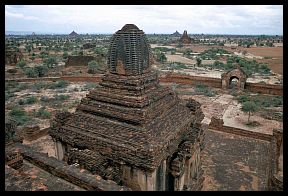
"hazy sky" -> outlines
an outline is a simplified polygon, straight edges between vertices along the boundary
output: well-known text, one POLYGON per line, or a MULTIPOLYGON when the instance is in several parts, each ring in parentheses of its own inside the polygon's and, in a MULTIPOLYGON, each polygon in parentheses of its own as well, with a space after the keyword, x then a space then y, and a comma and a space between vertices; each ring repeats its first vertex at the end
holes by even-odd
POLYGON ((181 34, 186 29, 188 33, 233 34, 262 34, 283 35, 283 5, 277 5, 214 5, 157 5, 69 5, 5 5, 5 31, 27 31, 57 33, 70 33, 73 29, 78 33, 113 33, 120 29, 124 25, 130 23, 135 24, 146 33, 166 33, 170 34, 178 30, 181 34))

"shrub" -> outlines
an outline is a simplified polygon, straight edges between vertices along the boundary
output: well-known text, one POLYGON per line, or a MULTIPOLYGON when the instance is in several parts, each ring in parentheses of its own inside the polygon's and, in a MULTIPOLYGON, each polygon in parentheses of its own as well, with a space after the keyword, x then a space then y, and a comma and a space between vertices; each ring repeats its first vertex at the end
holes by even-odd
POLYGON ((89 62, 88 65, 88 73, 93 74, 95 74, 97 71, 99 65, 97 61, 93 60, 89 62))
POLYGON ((29 68, 31 67, 25 69, 25 74, 26 74, 28 78, 34 78, 38 76, 38 72, 33 68, 29 68))
POLYGON ((35 70, 38 74, 39 77, 43 77, 43 76, 47 75, 47 74, 49 70, 47 66, 45 65, 37 65, 36 67, 35 65, 35 70))
POLYGON ((216 93, 212 91, 206 86, 201 84, 197 84, 196 87, 195 92, 200 93, 206 96, 211 97, 215 96, 216 94, 216 93))
POLYGON ((20 99, 18 103, 20 104, 18 105, 23 105, 36 103, 37 102, 37 98, 34 96, 30 96, 30 97, 25 98, 27 99, 20 99))
POLYGON ((69 82, 67 81, 61 80, 59 81, 58 81, 48 85, 49 90, 50 89, 65 88, 69 85, 69 82))
POLYGON ((26 83, 19 83, 14 87, 13 91, 16 92, 18 92, 22 90, 28 89, 29 87, 30 86, 26 83))
POLYGON ((62 59, 67 59, 68 57, 68 52, 64 51, 66 52, 64 52, 62 57, 64 58, 62 59))
POLYGON ((248 101, 250 101, 250 99, 248 95, 244 94, 245 95, 240 95, 237 97, 236 98, 238 102, 242 103, 248 101))
POLYGON ((174 69, 178 70, 183 69, 188 69, 188 68, 185 64, 177 62, 172 62, 174 63, 170 63, 168 66, 169 69, 174 69))
POLYGON ((216 60, 213 64, 213 67, 217 69, 223 69, 224 67, 224 63, 216 60))
POLYGON ((37 98, 33 96, 29 97, 27 97, 26 100, 26 104, 32 104, 37 102, 37 98))
POLYGON ((40 99, 40 101, 47 102, 49 102, 51 99, 47 96, 41 96, 40 99))
POLYGON ((283 105, 283 97, 281 96, 274 96, 260 95, 250 96, 246 94, 242 95, 240 95, 236 97, 239 103, 243 104, 245 102, 249 102, 247 101, 254 102, 259 108, 272 107, 278 107, 283 105))
POLYGON ((45 119, 49 119, 51 117, 51 113, 48 111, 47 111, 45 107, 43 107, 39 108, 39 109, 35 114, 35 116, 41 118, 45 119))
POLYGON ((202 60, 200 58, 196 58, 196 65, 199 66, 201 65, 202 60))
POLYGON ((68 95, 64 95, 60 94, 62 95, 54 95, 54 100, 59 101, 63 101, 69 99, 70 96, 68 95))
POLYGON ((36 83, 31 87, 34 89, 40 90, 41 89, 45 87, 46 85, 46 83, 42 82, 38 82, 36 83))
POLYGON ((167 61, 167 58, 163 52, 159 52, 161 53, 157 53, 156 56, 156 60, 162 63, 167 61))
POLYGON ((5 101, 7 101, 12 97, 14 97, 14 93, 13 93, 9 91, 5 91, 5 101))
POLYGON ((26 66, 26 62, 25 61, 21 61, 17 63, 17 67, 21 68, 22 69, 26 66))
POLYGON ((97 87, 97 84, 95 83, 90 82, 86 84, 85 83, 84 89, 87 90, 92 89, 97 87))
POLYGON ((55 57, 48 57, 48 58, 44 60, 44 64, 48 66, 50 68, 56 65, 57 63, 57 61, 55 57))
POLYGON ((11 111, 9 113, 10 116, 16 121, 17 125, 22 125, 29 121, 30 120, 32 119, 26 115, 28 114, 22 109, 24 108, 17 107, 13 107, 11 111))

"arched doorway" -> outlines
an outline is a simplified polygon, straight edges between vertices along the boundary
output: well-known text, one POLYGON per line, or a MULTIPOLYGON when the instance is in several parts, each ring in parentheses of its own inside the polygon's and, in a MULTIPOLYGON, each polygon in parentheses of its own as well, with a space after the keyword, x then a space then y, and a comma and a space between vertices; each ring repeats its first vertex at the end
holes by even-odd
POLYGON ((234 76, 232 76, 231 78, 230 76, 229 83, 229 88, 232 89, 239 89, 240 85, 240 81, 238 77, 234 76))
POLYGON ((248 77, 248 76, 238 65, 236 68, 227 72, 222 74, 221 76, 222 84, 222 88, 225 89, 235 89, 239 90, 240 89, 244 89, 245 87, 245 83, 248 77))

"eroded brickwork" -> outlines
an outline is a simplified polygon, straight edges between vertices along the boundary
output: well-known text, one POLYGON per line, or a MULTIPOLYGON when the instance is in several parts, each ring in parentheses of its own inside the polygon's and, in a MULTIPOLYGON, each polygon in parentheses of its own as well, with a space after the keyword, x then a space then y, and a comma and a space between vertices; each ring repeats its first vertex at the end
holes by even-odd
POLYGON ((186 104, 180 100, 171 88, 159 85, 158 75, 151 70, 150 49, 145 34, 134 25, 125 25, 125 26, 112 37, 108 57, 109 72, 103 78, 98 87, 90 91, 77 107, 76 112, 72 114, 58 114, 51 123, 51 128, 49 133, 54 139, 58 158, 72 163, 76 163, 106 179, 110 179, 127 186, 134 190, 200 190, 203 179, 200 159, 204 134, 201 125, 204 116, 198 102, 191 100, 186 104))

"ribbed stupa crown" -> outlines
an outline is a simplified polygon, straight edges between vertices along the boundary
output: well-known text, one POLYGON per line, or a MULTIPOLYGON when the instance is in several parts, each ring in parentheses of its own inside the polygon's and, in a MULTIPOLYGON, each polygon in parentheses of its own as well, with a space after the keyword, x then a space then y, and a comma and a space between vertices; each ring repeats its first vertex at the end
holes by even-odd
POLYGON ((152 60, 151 55, 150 46, 146 37, 143 31, 139 29, 136 25, 132 24, 127 24, 120 30, 119 30, 112 36, 108 53, 108 64, 110 73, 113 73, 123 75, 139 75, 144 73, 148 71, 150 67, 152 60))

